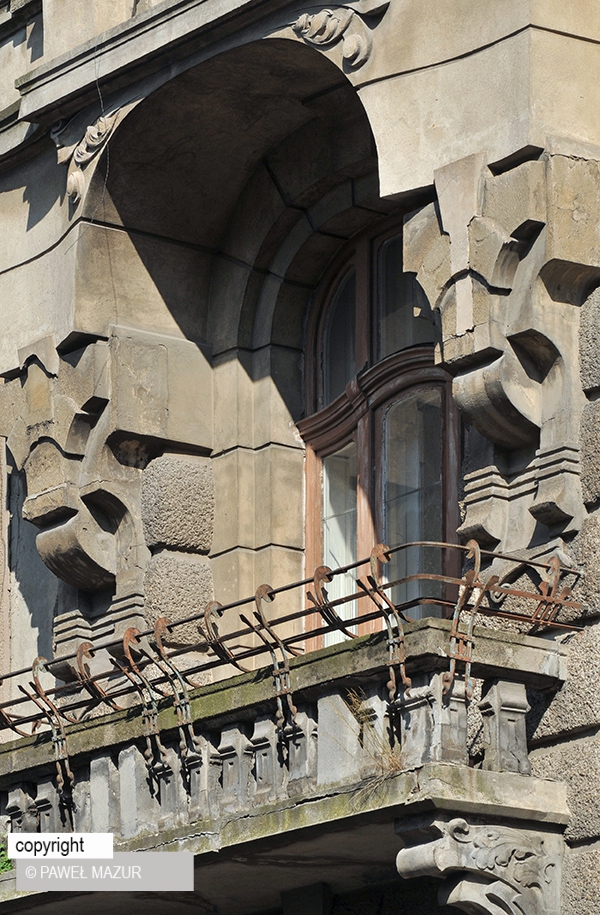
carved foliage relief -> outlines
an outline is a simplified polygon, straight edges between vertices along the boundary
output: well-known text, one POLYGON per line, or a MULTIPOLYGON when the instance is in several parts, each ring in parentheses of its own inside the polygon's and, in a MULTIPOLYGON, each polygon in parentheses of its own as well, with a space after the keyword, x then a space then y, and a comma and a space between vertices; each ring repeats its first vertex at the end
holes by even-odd
POLYGON ((493 915, 559 915, 560 901, 561 838, 556 835, 501 825, 477 824, 461 818, 448 819, 435 818, 412 829, 400 822, 398 830, 407 845, 397 855, 397 868, 403 878, 426 875, 445 879, 437 895, 440 905, 452 905, 468 913, 478 912, 493 915))

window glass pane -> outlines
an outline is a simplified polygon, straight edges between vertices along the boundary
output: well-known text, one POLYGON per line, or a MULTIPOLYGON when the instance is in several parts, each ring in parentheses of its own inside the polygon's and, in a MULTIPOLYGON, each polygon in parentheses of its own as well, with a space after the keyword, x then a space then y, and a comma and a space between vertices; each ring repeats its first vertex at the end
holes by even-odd
MULTIPOLYGON (((323 563, 333 569, 356 562, 357 524, 357 451, 355 442, 351 442, 341 450, 323 459, 323 563)), ((355 576, 351 572, 335 577, 327 587, 329 599, 334 600, 356 590, 355 576)), ((356 614, 355 601, 337 607, 337 614, 343 618, 348 618, 356 614)), ((339 641, 340 637, 336 632, 325 636, 325 645, 339 641)))
MULTIPOLYGON (((392 405, 386 413, 384 433, 385 465, 384 494, 385 539, 389 546, 421 540, 441 541, 443 532, 442 487, 442 447, 441 394, 438 389, 413 392, 392 405)), ((422 572, 441 574, 441 549, 420 547, 397 552, 385 571, 390 581, 422 572)), ((422 597, 441 597, 439 584, 416 581, 393 588, 392 598, 396 604, 422 597)), ((408 614, 415 618, 441 614, 438 608, 425 605, 411 610, 408 614)))
POLYGON ((414 275, 403 273, 402 246, 402 235, 398 235, 384 243, 380 248, 379 257, 380 335, 380 359, 402 349, 418 344, 434 342, 434 326, 428 319, 414 315, 415 308, 428 308, 427 300, 414 275))
POLYGON ((324 403, 329 403, 343 392, 347 384, 355 374, 355 338, 356 288, 355 269, 351 268, 341 280, 330 302, 326 322, 323 351, 324 403))

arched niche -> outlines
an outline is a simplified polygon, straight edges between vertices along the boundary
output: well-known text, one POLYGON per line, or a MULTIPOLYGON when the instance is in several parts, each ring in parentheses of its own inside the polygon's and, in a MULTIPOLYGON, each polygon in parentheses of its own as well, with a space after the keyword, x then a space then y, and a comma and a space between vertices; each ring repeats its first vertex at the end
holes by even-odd
MULTIPOLYGON (((223 53, 179 75, 141 102, 122 120, 106 147, 82 208, 88 225, 79 240, 79 300, 89 328, 102 335, 112 323, 194 342, 211 362, 214 403, 212 454, 215 479, 215 526, 211 553, 215 596, 223 602, 250 593, 262 581, 278 583, 303 576, 304 524, 304 446, 294 426, 304 410, 304 329, 313 293, 328 264, 353 234, 389 213, 393 205, 379 199, 375 148, 367 117, 354 89, 341 70, 319 52, 296 42, 278 38, 255 42, 223 53)), ((210 400, 200 391, 189 391, 189 410, 206 410, 210 400)))

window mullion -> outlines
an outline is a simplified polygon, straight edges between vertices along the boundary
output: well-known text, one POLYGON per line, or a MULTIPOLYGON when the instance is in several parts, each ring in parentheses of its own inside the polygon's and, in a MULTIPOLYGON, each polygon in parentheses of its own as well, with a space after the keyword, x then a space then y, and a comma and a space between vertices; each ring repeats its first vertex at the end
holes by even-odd
POLYGON ((357 245, 355 257, 356 277, 356 328, 361 330, 356 335, 356 366, 358 371, 366 365, 370 364, 371 354, 370 328, 371 324, 370 311, 370 246, 369 239, 364 238, 357 245))

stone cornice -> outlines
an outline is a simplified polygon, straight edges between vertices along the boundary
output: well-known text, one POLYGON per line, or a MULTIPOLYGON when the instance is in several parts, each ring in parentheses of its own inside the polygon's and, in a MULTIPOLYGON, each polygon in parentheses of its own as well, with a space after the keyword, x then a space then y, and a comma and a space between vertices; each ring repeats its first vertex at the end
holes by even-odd
POLYGON ((234 0, 225 0, 217 5, 204 0, 178 0, 178 2, 164 2, 18 78, 15 83, 22 95, 21 120, 48 123, 70 116, 98 99, 98 84, 105 96, 141 79, 155 76, 164 70, 164 75, 156 80, 157 86, 190 66, 188 55, 196 54, 198 63, 208 55, 198 49, 206 46, 209 32, 211 42, 215 43, 248 26, 260 14, 263 20, 286 6, 284 0, 248 0, 244 3, 234 0))

